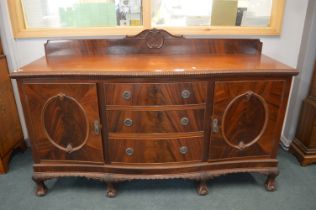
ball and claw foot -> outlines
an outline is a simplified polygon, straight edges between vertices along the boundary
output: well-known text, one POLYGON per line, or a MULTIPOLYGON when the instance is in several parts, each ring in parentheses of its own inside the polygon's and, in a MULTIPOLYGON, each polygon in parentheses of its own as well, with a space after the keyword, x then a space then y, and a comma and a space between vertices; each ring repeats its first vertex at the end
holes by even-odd
POLYGON ((107 183, 107 189, 106 196, 110 198, 112 198, 116 197, 117 193, 117 191, 112 183, 107 183))
POLYGON ((266 190, 272 192, 277 190, 276 183, 275 179, 277 175, 273 174, 270 174, 270 176, 269 174, 265 183, 265 186, 266 190))
POLYGON ((208 194, 208 188, 205 180, 203 180, 199 182, 197 188, 197 192, 200 196, 204 196, 208 194))
POLYGON ((44 181, 33 180, 36 182, 36 193, 35 191, 36 196, 37 196, 41 197, 46 195, 47 194, 47 190, 48 190, 45 184, 44 185, 44 181))

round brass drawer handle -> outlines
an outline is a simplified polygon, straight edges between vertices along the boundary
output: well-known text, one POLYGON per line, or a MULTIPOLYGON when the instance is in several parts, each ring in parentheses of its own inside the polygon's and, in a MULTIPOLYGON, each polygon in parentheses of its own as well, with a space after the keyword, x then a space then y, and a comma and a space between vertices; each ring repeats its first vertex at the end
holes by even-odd
POLYGON ((131 127, 133 125, 133 121, 130 119, 125 119, 124 121, 124 125, 128 127, 131 127))
POLYGON ((128 100, 130 100, 132 96, 132 95, 131 91, 124 91, 122 94, 123 99, 128 100))
POLYGON ((181 146, 179 150, 180 152, 180 153, 184 155, 188 153, 188 147, 184 146, 182 146, 182 148, 181 146))
POLYGON ((191 94, 191 92, 190 91, 186 89, 187 90, 183 90, 181 93, 181 95, 183 99, 187 99, 190 98, 191 94))
POLYGON ((132 148, 126 148, 126 150, 125 151, 128 156, 132 156, 134 153, 134 149, 132 148))
POLYGON ((185 126, 189 124, 189 119, 186 117, 182 117, 180 121, 181 125, 185 126))

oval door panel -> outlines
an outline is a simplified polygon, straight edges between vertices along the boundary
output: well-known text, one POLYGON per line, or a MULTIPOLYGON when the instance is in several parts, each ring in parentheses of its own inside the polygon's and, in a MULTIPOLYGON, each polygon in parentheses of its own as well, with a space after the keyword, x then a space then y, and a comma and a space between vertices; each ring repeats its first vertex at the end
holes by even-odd
POLYGON ((251 146, 259 140, 263 133, 267 125, 268 117, 268 110, 267 105, 264 99, 259 95, 250 91, 238 96, 231 101, 225 110, 222 122, 222 134, 226 143, 233 147, 241 150, 251 146))
POLYGON ((42 123, 45 131, 50 142, 56 147, 66 152, 70 153, 80 149, 84 146, 88 138, 89 130, 89 126, 86 114, 82 106, 73 98, 61 93, 57 95, 50 98, 46 103, 42 111, 42 123))

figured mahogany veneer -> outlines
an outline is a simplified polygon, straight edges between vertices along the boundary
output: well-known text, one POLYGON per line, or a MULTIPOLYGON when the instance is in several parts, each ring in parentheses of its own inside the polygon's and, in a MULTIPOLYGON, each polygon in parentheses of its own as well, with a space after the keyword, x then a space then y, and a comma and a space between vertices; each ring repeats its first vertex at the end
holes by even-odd
POLYGON ((25 82, 22 90, 27 97, 24 102, 27 107, 26 115, 32 126, 28 127, 30 135, 32 135, 32 149, 35 154, 34 161, 39 163, 43 160, 61 160, 78 161, 85 161, 99 163, 104 162, 102 145, 103 145, 100 133, 94 133, 92 128, 95 120, 100 122, 99 115, 99 111, 97 93, 97 88, 95 83, 47 83, 25 82))
POLYGON ((32 144, 34 163, 34 171, 33 178, 37 185, 37 195, 44 195, 47 190, 44 181, 52 178, 68 176, 77 176, 91 178, 107 182, 108 186, 107 196, 112 197, 117 194, 113 182, 137 179, 161 179, 182 178, 200 180, 197 191, 201 196, 208 193, 206 181, 211 178, 229 173, 248 172, 255 172, 267 175, 266 188, 271 191, 276 189, 275 178, 278 174, 276 156, 292 78, 298 71, 261 54, 262 43, 258 40, 198 39, 189 39, 173 36, 164 30, 145 30, 135 37, 111 40, 75 40, 49 41, 45 46, 46 56, 22 68, 11 74, 12 78, 17 79, 32 144))
POLYGON ((181 105, 198 104, 202 104, 206 102, 207 81, 201 81, 197 82, 167 83, 150 83, 148 84, 144 83, 138 84, 140 83, 119 83, 105 84, 105 100, 108 107, 111 105, 120 105, 139 106, 162 105, 181 105))
POLYGON ((209 152, 210 159, 220 159, 236 157, 255 156, 270 156, 275 154, 280 138, 276 134, 280 128, 278 124, 279 116, 285 107, 282 103, 282 99, 286 86, 285 81, 279 80, 266 80, 268 81, 252 80, 246 81, 223 81, 215 82, 213 113, 212 118, 218 120, 219 127, 219 131, 211 133, 211 144, 209 152))
POLYGON ((114 164, 116 162, 127 163, 146 163, 165 163, 176 162, 180 163, 186 161, 201 161, 203 158, 203 136, 199 137, 191 138, 167 139, 126 139, 116 139, 112 138, 109 142, 110 152, 110 158, 114 164))
POLYGON ((108 120, 107 119, 108 131, 111 133, 163 133, 184 132, 188 132, 203 131, 204 115, 204 109, 191 110, 187 110, 183 108, 178 109, 180 110, 166 111, 109 111, 106 113, 108 120))

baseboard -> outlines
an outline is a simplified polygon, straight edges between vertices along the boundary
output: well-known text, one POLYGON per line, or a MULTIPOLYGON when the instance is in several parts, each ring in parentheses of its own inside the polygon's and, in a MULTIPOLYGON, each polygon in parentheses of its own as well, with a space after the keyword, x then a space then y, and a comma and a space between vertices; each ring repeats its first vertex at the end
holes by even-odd
POLYGON ((281 140, 280 144, 283 149, 287 151, 289 150, 290 145, 292 141, 293 140, 291 140, 287 138, 283 135, 281 135, 281 140))
POLYGON ((29 139, 24 139, 25 143, 26 143, 27 147, 31 147, 31 145, 29 139))

